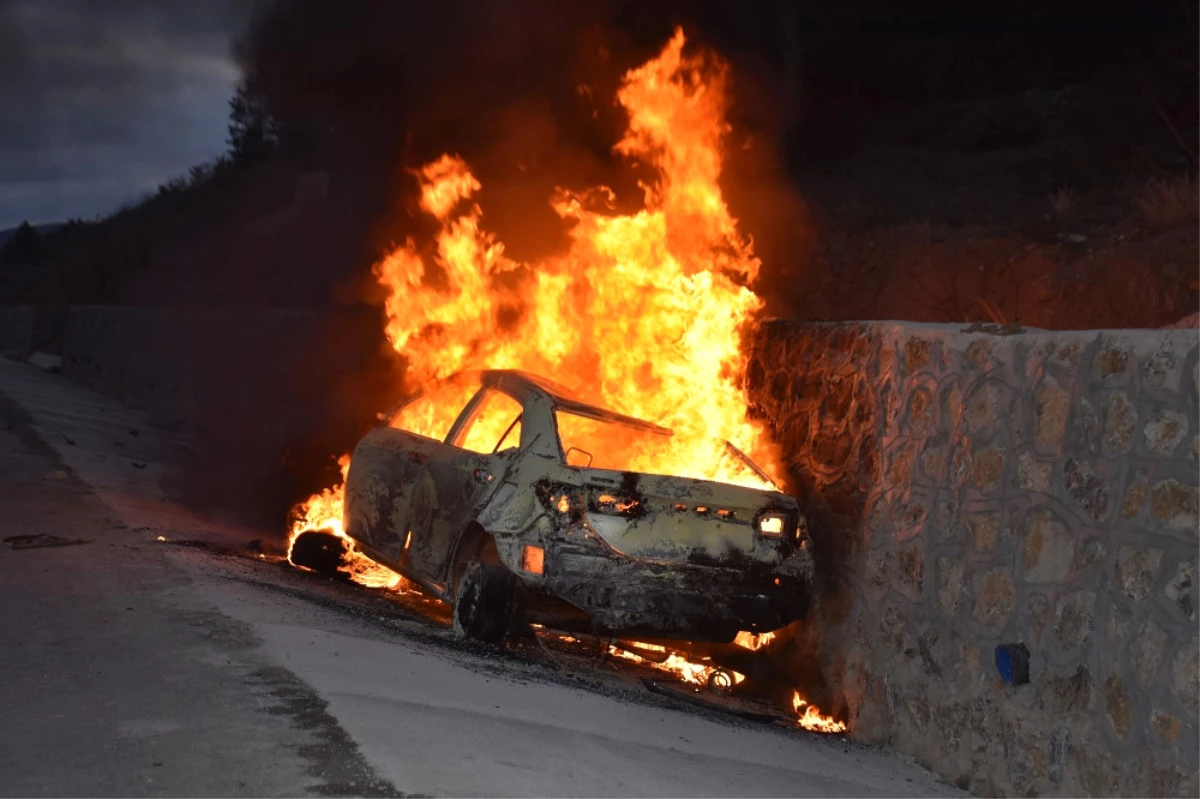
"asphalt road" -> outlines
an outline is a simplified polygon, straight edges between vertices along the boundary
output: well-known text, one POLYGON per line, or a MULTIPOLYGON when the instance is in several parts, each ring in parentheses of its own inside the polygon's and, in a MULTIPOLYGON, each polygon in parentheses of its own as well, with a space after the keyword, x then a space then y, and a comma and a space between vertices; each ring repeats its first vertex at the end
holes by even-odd
POLYGON ((836 796, 959 795, 918 767, 877 750, 834 738, 757 724, 681 705, 640 690, 637 680, 540 653, 505 652, 457 641, 412 598, 405 601, 232 553, 222 545, 241 545, 255 534, 180 509, 157 486, 173 467, 175 442, 147 427, 138 415, 65 380, 0 358, 0 535, 48 534, 89 540, 85 545, 21 550, 0 547, 0 719, 0 795, 41 795, 836 796))

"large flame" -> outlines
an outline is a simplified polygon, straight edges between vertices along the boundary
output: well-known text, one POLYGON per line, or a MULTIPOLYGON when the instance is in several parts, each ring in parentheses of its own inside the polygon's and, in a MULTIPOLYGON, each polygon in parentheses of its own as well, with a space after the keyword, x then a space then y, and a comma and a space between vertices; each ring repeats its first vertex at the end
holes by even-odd
MULTIPOLYGON (((760 269, 749 239, 740 234, 719 188, 727 97, 725 66, 712 56, 684 56, 684 34, 678 30, 657 58, 626 74, 616 99, 629 115, 628 129, 615 151, 654 168, 657 177, 643 185, 644 209, 629 215, 610 213, 612 192, 604 186, 583 193, 559 189, 550 204, 570 226, 567 251, 535 263, 518 263, 506 255, 504 245, 484 227, 484 210, 473 199, 482 186, 463 159, 448 154, 416 171, 421 191, 420 208, 438 223, 434 249, 426 252, 410 239, 375 267, 380 283, 389 291, 387 337, 409 361, 409 378, 417 389, 466 368, 519 369, 548 377, 601 404, 675 430, 668 444, 637 451, 625 460, 632 469, 766 487, 759 477, 719 452, 712 439, 729 439, 771 472, 777 459, 761 428, 746 418, 742 333, 763 303, 749 287, 760 269)), ((461 406, 447 405, 430 429, 446 429, 461 406)))
MULTIPOLYGON (((626 74, 616 98, 628 115, 628 127, 615 152, 653 168, 656 177, 642 184, 644 208, 634 214, 615 214, 612 190, 603 186, 583 191, 559 189, 549 202, 569 227, 567 250, 532 264, 507 257, 504 246, 484 225, 484 211, 474 198, 483 187, 463 158, 448 153, 414 171, 420 187, 420 209, 437 223, 432 248, 408 240, 375 265, 375 275, 386 290, 387 338, 407 360, 410 386, 424 391, 456 372, 478 369, 518 369, 545 376, 600 404, 674 430, 667 444, 649 448, 621 442, 629 469, 771 488, 770 484, 714 444, 714 439, 728 439, 774 475, 778 456, 761 427, 746 417, 742 336, 763 303, 751 288, 761 265, 725 202, 719 185, 728 96, 726 65, 711 54, 684 55, 684 33, 678 29, 658 57, 626 74)), ((305 530, 326 529, 347 540, 350 550, 343 568, 365 585, 396 587, 402 578, 359 554, 342 529, 342 487, 316 494, 298 508, 291 539, 305 530)), ((403 427, 441 439, 469 397, 469 388, 442 385, 437 401, 410 406, 403 427)), ((645 643, 633 651, 612 646, 609 653, 663 670, 691 684, 702 685, 719 669, 645 643)), ((799 720, 805 728, 836 732, 837 724, 796 695, 799 720)), ((736 643, 756 650, 772 638, 742 633, 736 643)), ((726 672, 735 685, 744 675, 726 672)))

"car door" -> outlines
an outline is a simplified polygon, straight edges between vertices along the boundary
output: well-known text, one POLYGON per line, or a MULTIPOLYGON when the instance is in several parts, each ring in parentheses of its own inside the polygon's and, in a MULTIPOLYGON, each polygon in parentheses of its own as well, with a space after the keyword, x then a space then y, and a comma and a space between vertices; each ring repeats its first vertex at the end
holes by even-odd
POLYGON ((504 475, 518 452, 522 407, 516 399, 495 388, 483 388, 468 405, 450 433, 447 456, 431 455, 427 465, 435 490, 434 495, 424 495, 437 503, 427 511, 422 505, 421 512, 428 525, 419 551, 415 545, 409 554, 422 570, 434 575, 441 575, 447 566, 460 533, 501 484, 504 475))
POLYGON ((353 454, 346 482, 343 522, 346 533, 364 546, 372 557, 409 576, 429 580, 433 576, 416 570, 409 556, 412 545, 420 546, 430 526, 430 515, 437 506, 437 488, 427 464, 432 460, 439 462, 452 460, 456 449, 443 442, 464 408, 479 391, 479 380, 470 379, 444 385, 411 399, 389 415, 386 424, 375 427, 360 441, 353 454))
MULTIPOLYGON (((347 534, 367 547, 373 557, 407 575, 435 584, 448 560, 457 532, 498 483, 492 478, 497 456, 493 448, 485 455, 483 442, 492 426, 499 425, 497 401, 490 398, 492 389, 477 391, 453 425, 436 423, 453 412, 437 404, 462 398, 433 395, 418 398, 394 414, 388 425, 375 428, 361 440, 353 455, 346 483, 343 523, 347 534), (438 440, 452 431, 459 446, 438 440)), ((507 441, 519 441, 519 423, 508 425, 517 428, 517 436, 508 435, 507 441)))
MULTIPOLYGON (((372 557, 404 573, 410 572, 408 551, 428 527, 426 515, 435 504, 436 487, 427 467, 430 458, 444 457, 445 444, 404 430, 381 427, 372 430, 362 439, 353 454, 346 482, 343 522, 346 533, 367 548, 372 557)), ((418 573, 427 580, 430 575, 418 573)))

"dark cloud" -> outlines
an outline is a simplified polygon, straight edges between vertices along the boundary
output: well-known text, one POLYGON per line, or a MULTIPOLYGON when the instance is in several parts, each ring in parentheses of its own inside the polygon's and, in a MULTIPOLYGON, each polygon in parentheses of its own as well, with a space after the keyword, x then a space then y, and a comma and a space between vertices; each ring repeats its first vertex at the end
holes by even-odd
POLYGON ((226 104, 239 75, 230 53, 230 42, 246 21, 248 4, 235 1, 162 3, 143 0, 0 0, 0 229, 27 219, 40 222, 101 215, 153 188, 162 181, 220 153, 224 148, 226 104))

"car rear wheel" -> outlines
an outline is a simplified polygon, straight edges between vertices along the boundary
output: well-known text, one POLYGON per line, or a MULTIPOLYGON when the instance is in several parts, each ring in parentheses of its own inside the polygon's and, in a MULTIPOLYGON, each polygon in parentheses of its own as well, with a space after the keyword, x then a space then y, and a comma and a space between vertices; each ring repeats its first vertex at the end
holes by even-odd
POLYGON ((509 628, 512 612, 514 582, 512 574, 503 565, 486 563, 473 559, 468 563, 458 587, 455 597, 453 618, 455 631, 468 638, 495 644, 503 642, 509 628))
POLYGON ((307 531, 300 534, 293 543, 289 559, 293 565, 303 567, 327 577, 345 576, 338 570, 348 549, 345 541, 332 533, 324 531, 307 531))

